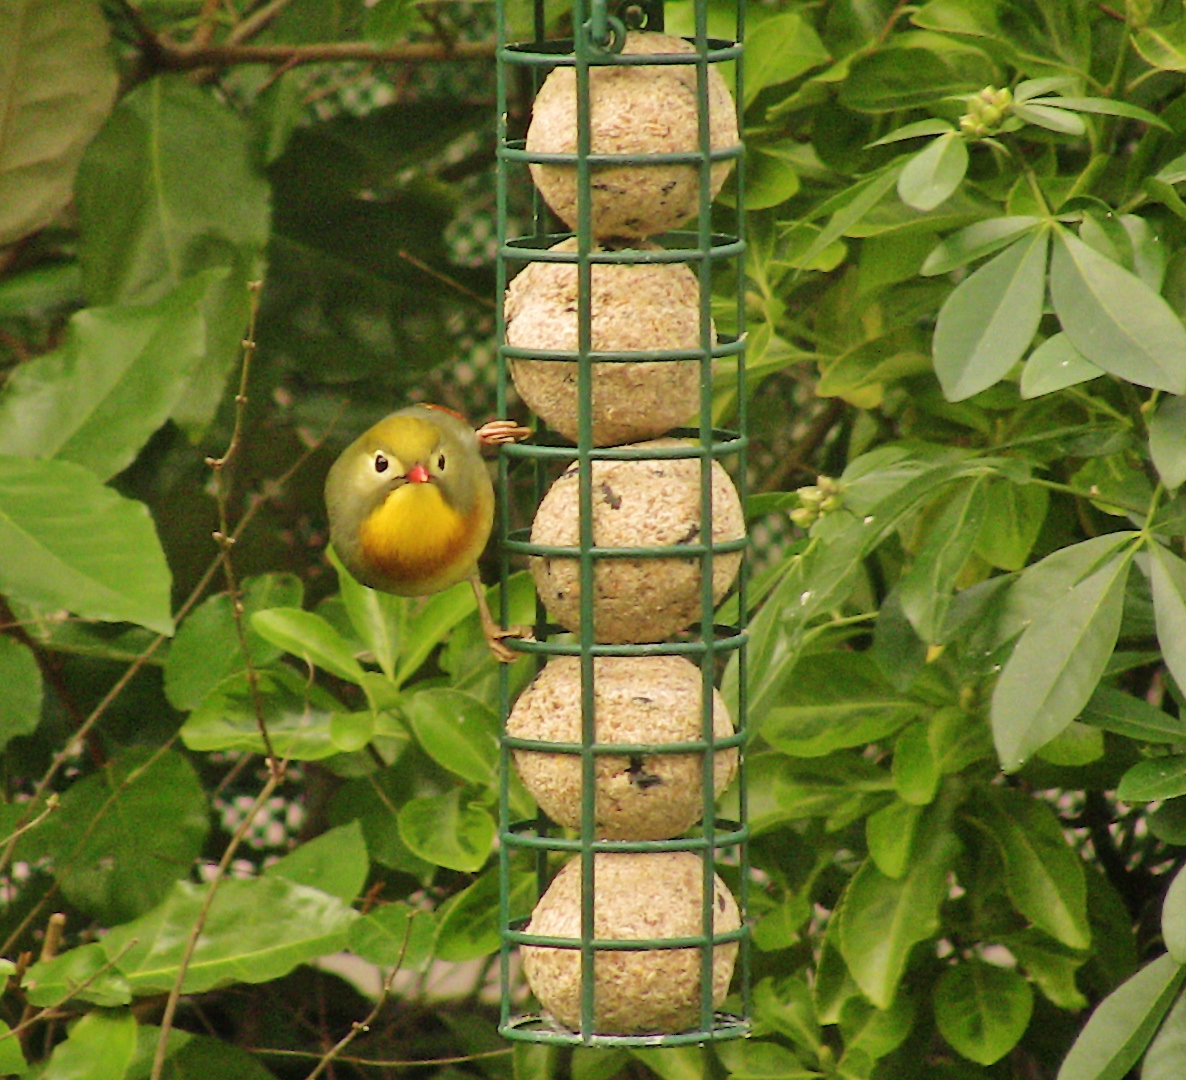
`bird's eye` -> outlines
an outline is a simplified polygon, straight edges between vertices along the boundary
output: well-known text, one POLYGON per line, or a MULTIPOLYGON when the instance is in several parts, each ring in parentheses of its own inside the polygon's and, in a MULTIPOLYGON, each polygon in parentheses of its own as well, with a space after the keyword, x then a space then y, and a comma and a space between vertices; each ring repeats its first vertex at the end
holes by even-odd
POLYGON ((437 462, 437 466, 439 470, 444 470, 445 466, 445 456, 443 453, 438 456, 437 462))
POLYGON ((383 473, 388 469, 389 465, 388 459, 382 454, 380 453, 375 455, 374 462, 374 468, 377 473, 383 473))

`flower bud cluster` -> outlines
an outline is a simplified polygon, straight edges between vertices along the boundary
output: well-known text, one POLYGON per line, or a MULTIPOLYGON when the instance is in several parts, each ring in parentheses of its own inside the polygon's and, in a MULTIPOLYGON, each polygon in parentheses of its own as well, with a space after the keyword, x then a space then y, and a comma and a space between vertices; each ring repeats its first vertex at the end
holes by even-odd
POLYGON ((843 502, 840 486, 834 479, 821 475, 816 484, 800 488, 796 491, 801 505, 790 513, 791 520, 798 526, 807 529, 821 516, 840 508, 843 502))
POLYGON ((959 125, 962 132, 971 138, 983 138, 997 133, 1013 101, 1011 91, 1007 88, 986 87, 968 100, 968 112, 960 118, 959 125))

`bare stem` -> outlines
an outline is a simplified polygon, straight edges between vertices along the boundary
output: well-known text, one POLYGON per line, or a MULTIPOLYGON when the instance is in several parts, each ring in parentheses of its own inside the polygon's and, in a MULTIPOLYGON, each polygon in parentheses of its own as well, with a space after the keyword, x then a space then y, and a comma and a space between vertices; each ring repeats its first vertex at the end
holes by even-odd
POLYGON ((210 882, 202 905, 191 929, 180 961, 177 975, 168 997, 161 1023, 150 1080, 160 1080, 168 1050, 168 1037, 172 1027, 187 972, 199 939, 203 931, 219 887, 240 844, 260 811, 284 777, 284 763, 270 764, 269 774, 266 782, 228 844, 210 882))
POLYGON ((381 47, 360 41, 328 42, 305 45, 251 45, 217 44, 195 48, 182 47, 157 39, 152 59, 160 68, 184 71, 202 68, 219 68, 248 63, 294 66, 315 63, 352 61, 413 65, 434 62, 492 59, 495 52, 495 42, 410 42, 381 47))
POLYGON ((275 774, 280 767, 266 726, 258 684, 258 674, 251 657, 246 634, 242 597, 231 555, 235 540, 229 525, 230 484, 228 478, 227 466, 234 463, 241 448, 251 363, 256 349, 255 328, 262 282, 249 284, 251 297, 250 318, 247 335, 242 343, 243 349, 239 387, 235 399, 236 404, 234 425, 228 446, 221 458, 207 458, 206 463, 214 471, 219 528, 213 535, 218 547, 238 641, 244 660, 245 671, 257 724, 269 767, 275 774))
POLYGON ((350 1031, 336 1044, 324 1054, 314 1069, 307 1075, 306 1080, 314 1080, 329 1068, 333 1061, 362 1033, 368 1030, 381 1011, 390 995, 393 984, 404 958, 410 937, 415 912, 409 912, 399 954, 389 973, 384 980, 381 991, 375 1004, 371 1011, 363 1021, 352 1024, 350 1031))

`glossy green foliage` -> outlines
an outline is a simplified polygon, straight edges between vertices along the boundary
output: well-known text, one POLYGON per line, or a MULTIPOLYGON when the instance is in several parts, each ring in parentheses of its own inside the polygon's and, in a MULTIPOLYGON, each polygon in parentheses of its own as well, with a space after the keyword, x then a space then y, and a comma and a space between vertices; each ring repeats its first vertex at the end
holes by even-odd
MULTIPOLYGON (((496 278, 480 214, 492 207, 493 49, 471 66, 454 47, 490 40, 488 8, 356 0, 214 5, 195 0, 20 0, 0 12, 0 726, 6 977, 21 973, 5 990, 0 1073, 131 1080, 308 1075, 345 1034, 357 1060, 432 1061, 424 1075, 775 1080, 1122 1080, 1178 1080, 1185 1068, 1186 875, 1176 873, 1186 841, 1186 200, 1186 22, 1175 2, 1061 0, 784 0, 748 6, 741 114, 748 170, 721 190, 719 229, 746 212, 745 327, 738 326, 732 270, 712 268, 716 332, 747 334, 745 391, 723 356, 712 390, 713 423, 732 426, 747 395, 752 562, 748 662, 723 656, 720 687, 733 712, 746 700, 753 1039, 707 1047, 503 1051, 476 983, 500 943, 500 918, 527 919, 541 887, 535 865, 515 855, 500 899, 497 835, 502 697, 468 584, 415 600, 367 590, 326 554, 322 481, 333 456, 371 421, 414 398, 494 412, 482 392, 496 278), (444 964, 475 963, 470 985, 447 1003, 428 995, 444 964), (370 46, 416 63, 353 67, 332 58, 370 46), (39 960, 49 912, 67 915, 65 938, 39 960), (394 995, 361 1030, 386 976, 400 968, 394 995), (12 1036, 29 1006, 64 1011, 12 1036), (255 327, 243 402, 237 384, 249 325, 255 327), (165 1032, 158 1026, 171 992, 183 997, 165 1032)), ((536 619, 530 577, 513 573, 505 601, 510 623, 536 619)), ((531 521, 527 477, 512 469, 505 494, 511 529, 531 521)), ((522 232, 533 212, 525 169, 504 208, 522 232)), ((695 36, 694 4, 668 0, 667 32, 695 36)), ((710 0, 708 35, 733 35, 732 5, 710 0)), ((505 794, 514 821, 537 813, 515 774, 505 794)), ((517 139, 531 114, 526 84, 506 118, 517 139)), ((508 669, 510 702, 536 670, 524 659, 508 669)), ((504 4, 513 34, 530 34, 529 8, 504 4)), ((546 12, 552 36, 572 33, 563 3, 546 12)), ((735 593, 717 621, 738 619, 735 593)), ((720 813, 741 812, 735 786, 720 813)))

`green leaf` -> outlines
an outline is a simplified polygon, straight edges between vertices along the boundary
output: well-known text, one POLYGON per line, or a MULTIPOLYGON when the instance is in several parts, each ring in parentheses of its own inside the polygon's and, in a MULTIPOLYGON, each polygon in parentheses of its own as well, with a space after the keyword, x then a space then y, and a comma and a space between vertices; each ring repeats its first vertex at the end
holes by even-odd
POLYGON ((1186 330, 1169 305, 1137 277, 1088 246, 1064 228, 1057 228, 1050 274, 1050 294, 1062 327, 1079 353, 1104 370, 1128 381, 1180 394, 1186 392, 1186 330))
POLYGON ((1165 397, 1148 424, 1150 451, 1153 462, 1163 483, 1167 488, 1175 489, 1186 481, 1186 397, 1165 397))
POLYGON ((397 760, 395 765, 380 772, 366 775, 346 783, 331 801, 328 818, 332 824, 341 824, 357 819, 362 827, 370 858, 374 861, 422 880, 429 880, 435 866, 412 854, 403 843, 398 830, 398 809, 414 794, 416 787, 416 763, 397 760))
POLYGON ((939 101, 944 98, 972 93, 995 81, 995 72, 990 58, 979 49, 942 35, 924 31, 910 31, 893 35, 885 47, 857 59, 852 65, 848 78, 840 87, 840 100, 846 107, 863 112, 891 112, 939 101))
MULTIPOLYGON (((218 889, 183 982, 183 993, 197 993, 236 982, 261 983, 283 976, 298 965, 345 948, 349 925, 359 916, 336 897, 275 875, 249 880, 224 880, 218 889)), ((192 926, 204 902, 207 887, 178 881, 164 903, 143 917, 112 929, 103 940, 102 948, 128 980, 135 994, 163 993, 172 989, 192 926)))
POLYGON ((967 808, 973 820, 999 849, 1005 865, 1005 883, 1011 900, 1018 911, 1038 927, 1072 949, 1087 949, 1092 941, 1087 914, 1087 895, 1083 864, 1078 855, 1068 847, 1061 824, 1048 804, 1022 792, 993 787, 982 789, 983 795, 967 808))
POLYGON ((889 735, 919 714, 920 703, 898 693, 885 680, 871 658, 861 653, 837 651, 807 656, 800 664, 771 703, 761 724, 761 734, 768 743, 785 753, 800 757, 818 757, 843 747, 863 745, 889 735))
POLYGON ((1054 737, 1081 712, 1097 686, 1117 641, 1124 603, 1124 592, 1131 560, 1130 554, 1123 554, 1111 559, 1058 599, 1026 629, 1005 666, 993 692, 991 714, 994 740, 1002 767, 1009 771, 1019 768, 1035 750, 1054 737))
POLYGON ((348 946, 351 951, 365 960, 384 967, 398 966, 411 970, 422 969, 430 957, 437 926, 432 912, 416 909, 402 902, 381 905, 351 925, 348 938, 348 946))
POLYGON ((902 610, 922 640, 930 643, 938 640, 950 606, 955 581, 964 565, 974 552, 983 526, 988 517, 985 477, 966 482, 946 498, 942 509, 929 525, 928 532, 909 569, 899 580, 897 590, 902 610))
MULTIPOLYGON (((84 241, 80 252, 87 295, 99 303, 151 300, 208 266, 239 263, 252 270, 268 239, 269 185, 253 160, 250 131, 246 122, 214 94, 177 74, 148 79, 122 98, 103 131, 88 150, 78 176, 77 197, 84 241)), ((242 322, 233 329, 241 337, 242 322)))
MULTIPOLYGON (((274 1076, 251 1054, 220 1038, 193 1035, 173 1028, 169 1033, 167 1054, 161 1080, 274 1080, 274 1076)), ((149 1080, 160 1031, 158 1027, 142 1024, 138 1029, 137 1049, 124 1080, 149 1080)))
POLYGON ((251 617, 252 628, 264 639, 302 659, 307 665, 320 667, 338 677, 357 684, 363 681, 363 669, 355 658, 352 645, 319 615, 296 608, 273 608, 254 613, 251 617))
POLYGON ((369 870, 369 858, 360 824, 356 820, 347 824, 334 828, 302 844, 267 868, 265 874, 279 876, 298 884, 307 886, 337 897, 349 905, 359 896, 365 884, 369 870))
POLYGON ((362 586, 343 566, 332 546, 327 548, 328 555, 337 572, 341 596, 351 625, 388 679, 393 679, 395 672, 395 663, 400 651, 402 632, 407 622, 408 599, 362 586))
POLYGON ((1021 397, 1025 400, 1036 398, 1098 377, 1105 374, 1104 370, 1084 357, 1075 347, 1066 333, 1059 331, 1033 350, 1023 367, 1020 385, 1021 397))
MULTIPOLYGON (((275 753, 296 760, 319 760, 339 752, 330 731, 333 714, 341 710, 337 702, 318 686, 283 668, 257 671, 258 701, 275 753)), ((257 753, 264 752, 254 693, 244 673, 224 679, 190 715, 181 728, 181 737, 190 750, 239 750, 257 753)))
POLYGON ((805 1068, 795 1055, 782 1045, 757 1039, 746 1039, 714 1044, 716 1055, 733 1080, 813 1080, 823 1074, 805 1068))
POLYGON ((462 803, 464 792, 458 787, 443 795, 423 796, 409 800, 399 811, 398 820, 400 835, 410 851, 429 863, 473 874, 483 867, 492 849, 495 836, 495 824, 489 813, 479 805, 462 803))
POLYGON ((207 330, 205 355, 193 371, 186 392, 173 411, 174 418, 193 435, 208 424, 221 400, 228 372, 241 355, 243 333, 249 318, 250 299, 247 284, 264 276, 263 254, 270 235, 270 187, 262 172, 248 122, 209 87, 200 87, 182 74, 170 74, 143 81, 122 98, 105 127, 90 146, 79 169, 76 198, 81 228, 79 253, 87 296, 91 303, 152 302, 187 279, 213 266, 231 270, 205 297, 203 308, 207 330))
POLYGON ((345 713, 336 711, 331 717, 329 728, 330 740, 337 749, 344 753, 352 753, 360 751, 368 745, 375 736, 381 714, 369 711, 345 713))
POLYGON ((1076 722, 1072 722, 1057 736, 1037 751, 1037 756, 1050 764, 1069 767, 1080 767, 1103 758, 1105 751, 1105 742, 1103 732, 1095 727, 1076 722))
POLYGON ((1154 28, 1144 27, 1134 37, 1133 44, 1143 59, 1155 69, 1173 71, 1186 71, 1186 18, 1180 18, 1178 21, 1154 28))
POLYGON ((776 979, 769 976, 760 980, 753 989, 753 1003, 755 1019, 762 1029, 777 1032, 808 1051, 813 1056, 818 1053, 821 1043, 821 1033, 808 985, 801 977, 793 976, 776 979))
POLYGON ((1133 739, 1156 743, 1173 743, 1186 742, 1186 723, 1149 704, 1144 700, 1107 686, 1101 686, 1093 693, 1080 718, 1082 722, 1133 739))
POLYGON ((884 1057, 899 1047, 909 1035, 914 1025, 917 1011, 916 1002, 909 994, 903 992, 896 995, 893 1003, 888 1010, 878 1010, 859 998, 851 998, 845 1002, 841 1010, 840 1027, 846 1053, 861 1052, 876 1060, 884 1057))
POLYGON ((703 1080, 705 1073, 705 1055, 702 1047, 686 1045, 664 1046, 629 1050, 630 1054, 663 1080, 703 1080))
POLYGON ((1156 115, 1138 106, 1122 100, 1096 97, 1059 96, 1047 98, 1032 97, 1024 101, 1027 107, 1051 106, 1062 109, 1095 114, 1117 116, 1138 120, 1142 122, 1168 131, 1172 129, 1156 115))
POLYGON ((907 205, 922 211, 932 210, 946 200, 962 182, 967 171, 969 158, 965 140, 957 132, 949 132, 939 136, 907 162, 899 177, 897 186, 898 194, 907 205))
POLYGON ((29 969, 22 984, 29 1003, 38 1007, 55 1006, 68 998, 89 1001, 104 1007, 128 1004, 132 999, 131 988, 126 978, 111 965, 100 943, 94 942, 68 951, 50 960, 37 962, 29 969))
POLYGON ((1060 134, 1075 136, 1083 136, 1086 132, 1086 124, 1076 113, 1046 104, 1026 104, 1014 104, 1010 110, 1010 114, 1029 123, 1060 134))
POLYGON ((747 42, 745 72, 745 95, 744 104, 747 108, 764 88, 795 79, 810 69, 827 63, 831 57, 812 24, 797 13, 789 12, 761 20, 760 30, 747 42))
MULTIPOLYGON (((913 328, 901 328, 884 335, 865 341, 842 353, 823 371, 816 387, 816 394, 823 397, 849 395, 880 383, 893 381, 930 370, 930 360, 913 328)), ((871 240, 863 249, 863 254, 869 250, 871 240)), ((866 277, 862 268, 862 281, 866 277)))
POLYGON ((1186 956, 1186 874, 1178 870, 1166 893, 1163 905, 1161 929, 1164 942, 1169 953, 1179 964, 1184 962, 1182 958, 1186 956))
POLYGON ((35 730, 40 721, 43 692, 41 671, 33 651, 13 637, 0 636, 0 686, 4 686, 4 693, 0 697, 0 751, 16 736, 28 734, 35 730))
POLYGON ((974 959, 967 959, 948 967, 933 986, 932 996, 937 1026, 946 1041, 964 1057, 985 1066, 995 1063, 1017 1044, 1029 1023, 1033 1006, 1033 993, 1029 983, 1014 971, 974 959))
POLYGON ((1076 79, 1068 76, 1048 76, 1048 77, 1024 80, 1018 84, 1013 93, 1014 102, 1024 103, 1040 96, 1052 93, 1059 93, 1065 90, 1072 89, 1076 84, 1076 79))
POLYGON ((909 865, 909 858, 916 830, 922 814, 922 805, 911 804, 900 798, 895 799, 865 819, 865 833, 868 850, 878 869, 887 877, 897 879, 902 877, 909 865))
POLYGON ((936 795, 941 777, 940 766, 931 749, 928 726, 922 723, 916 723, 902 731, 895 743, 892 771, 895 788, 899 797, 905 802, 913 805, 922 806, 929 804, 936 795))
POLYGON ((935 369, 948 401, 961 401, 995 384, 1019 361, 1036 333, 1044 301, 1048 242, 1046 230, 1039 230, 1027 239, 1018 240, 973 273, 956 288, 939 313, 934 339, 935 369))
MULTIPOLYGON (((244 669, 244 659, 229 594, 221 593, 206 599, 182 621, 170 646, 164 669, 166 695, 171 705, 180 710, 192 710, 223 679, 244 669)), ((251 626, 250 618, 256 611, 276 607, 299 607, 303 598, 303 584, 295 574, 270 573, 245 579, 240 583, 243 625, 248 651, 256 669, 271 664, 282 655, 282 650, 265 641, 251 626)))
POLYGON ((167 635, 173 630, 170 608, 171 576, 147 508, 102 485, 92 472, 71 462, 39 461, 0 455, 0 591, 43 609, 65 608, 83 617, 113 622, 130 621, 167 635))
POLYGON ((8 1037, 11 1029, 8 1024, 0 1021, 0 1076, 7 1076, 15 1074, 25 1074, 27 1066, 18 1038, 8 1037))
POLYGON ((61 0, 55 3, 21 0, 0 7, 0 115, 6 117, 0 139, 0 249, 9 246, 52 222, 72 201, 76 168, 84 150, 107 116, 117 89, 118 78, 106 21, 97 0, 61 0))
POLYGON ((1158 641, 1162 650, 1165 663, 1179 687, 1186 686, 1186 563, 1163 545, 1157 542, 1150 544, 1149 568, 1158 641))
POLYGON ((827 224, 823 227, 804 253, 796 256, 796 265, 805 266, 842 237, 871 211, 897 182, 901 167, 896 166, 861 181, 846 192, 846 199, 832 214, 827 224))
POLYGON ((907 124, 892 131, 888 134, 868 144, 869 148, 892 143, 918 137, 940 135, 951 133, 955 131, 951 123, 945 120, 937 118, 929 118, 907 124))
POLYGON ((1030 928, 1017 934, 1005 936, 1001 943, 1012 952, 1027 975, 1038 987, 1048 1000, 1060 1008, 1070 1011, 1077 1011, 1087 1006, 1087 1000, 1076 984, 1076 973, 1089 957, 1084 953, 1068 949, 1039 931, 1030 928))
MULTIPOLYGON (((747 151, 745 186, 745 210, 752 211, 778 206, 794 196, 800 189, 800 178, 793 162, 788 155, 779 152, 774 148, 759 147, 747 151)), ((720 201, 735 206, 736 194, 734 189, 731 199, 727 188, 719 195, 720 201)))
POLYGON ((1186 997, 1180 996, 1169 1013, 1145 1055, 1141 1067, 1141 1080, 1176 1080, 1186 1074, 1186 997))
POLYGON ((1133 541, 1139 534, 1129 531, 1104 534, 1082 542, 1058 549, 1040 561, 1026 568, 1008 590, 992 642, 996 645, 1003 644, 1019 634, 1047 612, 1052 605, 1064 601, 1073 588, 1111 559, 1120 547, 1133 541))
POLYGON ((1122 777, 1117 788, 1117 797, 1127 802, 1146 802, 1175 797, 1186 794, 1186 755, 1174 754, 1140 762, 1128 769, 1122 777))
POLYGON ((923 818, 909 871, 898 880, 884 876, 871 859, 866 860, 847 886, 840 915, 839 943, 844 960, 861 990, 877 1008, 886 1009, 892 1004, 912 947, 937 933, 940 925, 938 909, 948 894, 947 875, 955 854, 955 839, 941 819, 939 808, 933 808, 923 818))
POLYGON ((1056 1080, 1122 1080, 1145 1050, 1181 987, 1186 970, 1166 954, 1147 965, 1113 992, 1098 1005, 1064 1060, 1056 1080))
MULTIPOLYGON (((497 866, 482 874, 475 882, 451 900, 442 915, 434 954, 440 959, 452 962, 462 962, 488 955, 498 950, 501 942, 499 923, 499 872, 497 866)), ((536 874, 512 870, 509 897, 510 918, 515 919, 529 915, 538 896, 536 874)))
POLYGON ((467 582, 461 582, 454 586, 431 596, 408 622, 399 667, 395 675, 396 684, 402 686, 419 668, 429 655, 454 627, 476 610, 476 602, 471 585, 467 582))
POLYGON ((148 748, 128 748, 93 774, 70 787, 61 798, 61 808, 29 835, 22 849, 24 858, 52 857, 56 879, 65 896, 83 912, 109 923, 123 922, 150 910, 168 894, 174 882, 187 876, 204 843, 209 827, 206 794, 196 773, 184 755, 170 751, 156 756, 148 748))
POLYGON ((920 271, 923 276, 934 276, 948 273, 978 259, 989 255, 1014 242, 1021 234, 1034 228, 1040 222, 1039 218, 1031 216, 1004 216, 974 223, 947 237, 936 246, 924 262, 920 271))
POLYGON ((1046 489, 1035 484, 1017 484, 1004 478, 988 478, 984 491, 985 506, 980 528, 975 541, 975 554, 991 565, 1009 571, 1019 570, 1024 567, 1046 518, 1049 496, 1046 489))
POLYGON ((135 1018, 129 1011, 113 1012, 91 1012, 79 1019, 71 1028, 66 1040, 55 1047, 43 1075, 48 1080, 124 1080, 136 1047, 137 1027, 135 1018))
POLYGON ((494 782, 499 760, 499 721, 497 713, 477 698, 458 690, 443 688, 430 688, 411 695, 405 701, 404 712, 418 741, 427 754, 449 771, 472 783, 486 785, 494 782))
POLYGON ((72 316, 63 346, 18 367, 0 393, 0 452, 26 457, 53 457, 82 464, 104 481, 129 466, 152 434, 171 416, 206 348, 206 329, 200 306, 213 285, 225 276, 225 271, 215 269, 185 282, 154 304, 89 308, 72 316))

